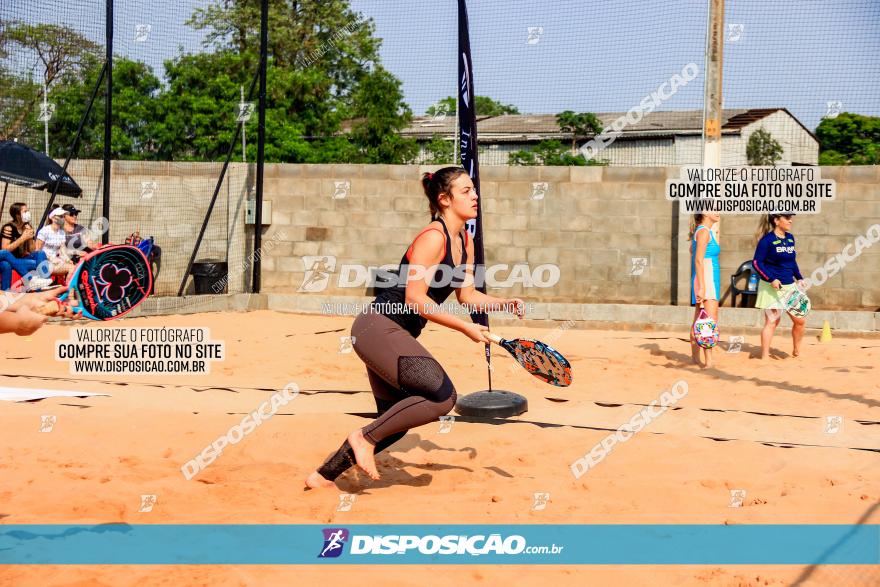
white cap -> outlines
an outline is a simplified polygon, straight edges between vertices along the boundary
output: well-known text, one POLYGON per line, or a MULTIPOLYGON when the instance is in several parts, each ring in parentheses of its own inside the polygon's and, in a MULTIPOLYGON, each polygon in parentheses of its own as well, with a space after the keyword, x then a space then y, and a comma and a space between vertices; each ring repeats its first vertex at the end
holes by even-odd
POLYGON ((64 209, 59 207, 51 211, 48 218, 52 218, 60 216, 63 216, 67 213, 64 209))

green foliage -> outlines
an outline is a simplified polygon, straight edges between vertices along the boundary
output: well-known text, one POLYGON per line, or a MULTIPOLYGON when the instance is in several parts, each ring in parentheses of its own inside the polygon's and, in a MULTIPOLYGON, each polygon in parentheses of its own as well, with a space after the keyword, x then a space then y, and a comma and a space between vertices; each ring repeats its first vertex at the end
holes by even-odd
POLYGON ((574 155, 559 140, 546 140, 538 143, 532 151, 521 150, 509 153, 508 164, 513 165, 534 165, 557 166, 602 166, 608 163, 592 159, 588 160, 581 154, 574 155))
POLYGON ((520 150, 518 151, 510 152, 508 155, 508 165, 534 166, 544 164, 539 162, 533 152, 526 150, 520 150))
MULTIPOLYGON (((270 57, 267 75, 266 161, 322 163, 343 162, 405 163, 415 159, 417 143, 399 136, 413 116, 403 100, 400 82, 378 64, 380 40, 374 36, 374 24, 350 9, 348 0, 270 0, 270 57), (343 131, 343 120, 355 120, 349 133, 343 131)), ((196 10, 188 24, 206 33, 207 52, 179 55, 165 62, 165 78, 160 81, 146 65, 117 57, 114 61, 114 127, 112 131, 113 158, 199 161, 224 159, 236 132, 240 87, 249 88, 258 68, 259 3, 252 0, 216 0, 210 5, 196 10)), ((47 25, 36 31, 22 24, 18 29, 0 24, 0 56, 16 43, 39 48, 47 57, 58 56, 46 64, 53 83, 49 96, 58 106, 50 127, 51 143, 66 146, 71 142, 101 68, 100 47, 84 39, 73 38, 69 29, 47 25)), ((0 101, 0 125, 5 137, 13 133, 29 144, 40 144, 43 124, 35 123, 41 94, 38 84, 0 69, 0 82, 4 87, 0 101)), ((78 157, 100 157, 103 150, 103 91, 99 95, 84 131, 78 157)), ((249 161, 256 157, 256 112, 245 126, 249 161)), ((233 148, 234 159, 240 159, 240 149, 233 148)))
POLYGON ((579 140, 601 133, 602 125, 598 118, 592 113, 582 113, 578 114, 571 111, 565 111, 558 114, 556 118, 561 130, 572 134, 570 149, 565 147, 559 140, 545 140, 538 143, 532 151, 522 150, 510 153, 508 159, 509 165, 583 166, 605 166, 608 162, 593 159, 587 160, 584 155, 577 150, 577 144, 579 140))
MULTIPOLYGON (((508 114, 519 114, 520 112, 515 106, 503 104, 485 96, 475 96, 476 114, 479 116, 496 116, 508 114)), ((436 104, 429 107, 425 113, 429 116, 434 116, 439 113, 444 113, 450 116, 454 116, 457 108, 457 97, 450 96, 438 101, 436 104)))
POLYGON ((83 75, 100 58, 100 46, 81 35, 69 27, 50 24, 32 24, 4 20, 0 24, 0 58, 7 56, 12 52, 30 55, 42 65, 41 79, 23 78, 6 69, 0 63, 0 85, 3 89, 0 101, 0 139, 18 138, 27 144, 42 142, 42 124, 38 119, 44 84, 50 87, 50 97, 55 85, 83 75))
POLYGON ((38 120, 38 104, 42 98, 42 86, 29 79, 16 76, 0 67, 0 87, 2 91, 0 98, 0 140, 9 140, 17 138, 26 144, 35 144, 39 141, 42 134, 42 124, 38 120))
MULTIPOLYGON (((151 148, 151 132, 159 113, 156 97, 160 87, 159 80, 145 64, 118 57, 114 65, 114 124, 111 131, 111 150, 115 157, 122 159, 148 159, 151 148)), ((65 156, 75 134, 101 70, 102 63, 94 61, 83 71, 84 77, 81 81, 71 76, 50 95, 50 99, 58 106, 49 125, 53 156, 65 156)), ((103 154, 103 121, 105 105, 104 94, 99 91, 89 117, 84 125, 77 157, 86 158, 101 158, 103 154)))
POLYGON ((447 164, 454 165, 454 148, 453 141, 445 139, 436 133, 429 142, 425 145, 425 149, 427 156, 426 160, 424 164, 434 165, 441 164, 447 164))
MULTIPOLYGON (((380 40, 373 36, 375 29, 372 22, 350 8, 348 0, 269 0, 269 51, 275 67, 284 70, 312 68, 322 73, 318 91, 339 98, 347 96, 368 71, 367 64, 378 63, 380 40)), ((230 52, 241 55, 251 53, 256 61, 259 43, 260 3, 252 0, 216 0, 210 7, 197 9, 189 22, 195 29, 207 31, 206 43, 219 52, 230 52)))
POLYGON ((61 76, 91 64, 93 59, 100 55, 100 46, 78 33, 70 27, 50 24, 33 24, 13 22, 3 22, 0 43, 4 46, 0 53, 7 54, 11 45, 21 50, 31 51, 43 65, 44 79, 40 81, 50 85, 61 76))
POLYGON ((409 108, 403 101, 403 95, 400 81, 381 67, 378 67, 361 81, 353 96, 354 100, 353 114, 357 119, 351 133, 352 142, 359 155, 356 162, 369 163, 409 163, 415 160, 418 152, 418 146, 415 140, 402 137, 399 133, 408 125, 412 118, 412 114, 409 108))
POLYGON ((815 130, 820 143, 819 165, 875 165, 880 164, 880 117, 865 116, 851 113, 842 113, 835 118, 824 118, 815 130))
POLYGON ((768 166, 775 166, 778 161, 782 158, 783 150, 782 146, 772 137, 771 133, 760 128, 751 135, 748 141, 746 149, 747 158, 749 165, 768 166))
POLYGON ((572 111, 568 110, 561 113, 557 114, 557 122, 561 130, 565 132, 571 133, 571 150, 573 155, 577 153, 577 141, 597 135, 602 132, 603 128, 601 123, 594 113, 575 113, 572 111))

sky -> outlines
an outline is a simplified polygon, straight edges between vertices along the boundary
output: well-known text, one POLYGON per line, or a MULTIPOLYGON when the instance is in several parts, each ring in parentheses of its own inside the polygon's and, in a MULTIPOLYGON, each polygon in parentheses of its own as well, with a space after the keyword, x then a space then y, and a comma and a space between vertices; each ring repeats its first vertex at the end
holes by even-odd
MULTIPOLYGON (((469 0, 469 15, 476 92, 516 106, 523 113, 555 113, 565 110, 601 112, 626 111, 691 62, 703 68, 707 0, 672 0, 664 4, 649 0, 469 0)), ((880 116, 880 0, 739 0, 727 2, 724 85, 725 108, 786 107, 812 130, 827 112, 828 102, 839 103, 841 110, 880 116)), ((415 114, 422 114, 434 101, 455 93, 457 73, 457 0, 351 0, 352 8, 373 20, 378 38, 382 38, 381 63, 402 81, 405 98, 415 114)), ((116 0, 115 52, 146 62, 161 72, 161 61, 181 51, 200 51, 203 35, 184 24, 195 9, 211 3, 205 0, 116 0), (148 38, 140 42, 134 38, 137 24, 150 25, 148 38)), ((104 0, 1 0, 0 16, 42 22, 65 22, 99 42, 104 38, 104 0)), ((704 81, 701 74, 661 106, 670 110, 701 108, 704 81)))

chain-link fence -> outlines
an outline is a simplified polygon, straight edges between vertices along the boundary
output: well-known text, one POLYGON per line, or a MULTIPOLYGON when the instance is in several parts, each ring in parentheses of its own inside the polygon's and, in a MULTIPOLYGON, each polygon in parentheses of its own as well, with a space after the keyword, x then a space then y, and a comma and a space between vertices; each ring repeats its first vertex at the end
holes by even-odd
MULTIPOLYGON (((701 162, 707 9, 705 0, 687 0, 660 7, 648 0, 579 2, 562 0, 525 3, 486 0, 469 5, 481 165, 681 165, 701 162)), ((111 159, 125 161, 111 177, 111 240, 119 242, 133 232, 156 236, 164 254, 157 292, 176 292, 215 189, 219 197, 198 256, 222 260, 246 254, 246 202, 251 193, 253 169, 237 168, 217 187, 221 166, 186 163, 256 160, 255 79, 259 62, 260 3, 242 0, 159 0, 148 4, 117 0, 113 4, 113 97, 111 159)), ((270 1, 265 161, 300 163, 443 163, 456 161, 457 17, 454 0, 391 3, 368 0, 270 1)), ((722 140, 722 164, 880 164, 880 34, 880 4, 861 0, 785 3, 744 0, 727 3, 724 46, 722 140)), ((10 0, 0 5, 0 139, 20 141, 61 161, 72 153, 71 173, 83 188, 83 225, 102 214, 105 89, 101 77, 106 51, 106 1, 10 0), (78 146, 70 150, 94 89, 97 97, 83 124, 78 146)), ((18 200, 44 208, 45 194, 10 186, 3 208, 18 200)), ((245 273, 229 289, 248 289, 245 273)))
MULTIPOLYGON (((162 257, 155 257, 156 294, 176 294, 215 190, 218 194, 196 261, 242 259, 246 245, 245 209, 249 183, 247 168, 235 164, 217 186, 222 165, 196 162, 222 161, 233 144, 233 161, 245 160, 253 132, 233 142, 240 115, 248 120, 253 110, 253 96, 248 98, 257 68, 255 39, 242 39, 243 55, 231 66, 228 60, 211 60, 217 46, 211 35, 223 22, 210 12, 214 3, 161 1, 148 4, 116 1, 113 7, 113 96, 111 148, 110 219, 110 242, 124 242, 132 233, 143 238, 153 237, 162 257)), ((62 162, 71 154, 70 173, 84 191, 80 200, 58 195, 55 204, 73 203, 80 210, 79 223, 88 226, 103 214, 103 171, 106 77, 101 78, 106 57, 106 1, 78 0, 73 2, 12 0, 0 6, 0 77, 0 140, 17 140, 62 162), (71 149, 82 121, 81 135, 75 149, 71 149), (89 98, 95 92, 95 100, 87 117, 89 98)), ((2 220, 8 223, 10 203, 24 202, 34 209, 35 224, 49 200, 48 193, 8 186, 2 220)), ((247 273, 228 267, 237 276, 228 280, 226 291, 237 292, 248 290, 247 273)), ((248 121, 245 128, 249 131, 255 126, 248 121)))
MULTIPOLYGON (((707 18, 706 0, 685 0, 660 6, 647 0, 578 2, 574 1, 514 2, 488 0, 468 3, 476 93, 486 98, 477 102, 481 164, 586 164, 576 156, 611 165, 656 166, 700 163, 707 18), (604 129, 604 141, 592 141, 604 129)), ((726 3, 723 67, 722 164, 880 164, 880 125, 867 117, 880 115, 880 34, 880 3, 857 0, 786 2, 740 0, 726 3)), ((393 4, 354 0, 353 5, 375 20, 384 65, 403 82, 404 97, 416 116, 404 132, 420 144, 420 162, 452 161, 455 109, 456 72, 456 3, 452 1, 393 4)))

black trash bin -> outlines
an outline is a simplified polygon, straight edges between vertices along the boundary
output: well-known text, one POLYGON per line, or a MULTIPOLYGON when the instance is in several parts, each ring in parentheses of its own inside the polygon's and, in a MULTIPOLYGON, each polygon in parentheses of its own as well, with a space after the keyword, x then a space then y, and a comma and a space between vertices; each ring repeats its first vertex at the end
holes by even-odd
POLYGON ((195 294, 214 294, 225 293, 227 289, 227 278, 228 266, 227 262, 216 259, 204 259, 194 263, 192 267, 191 274, 194 279, 195 294))

